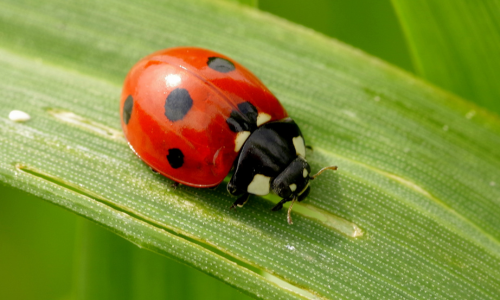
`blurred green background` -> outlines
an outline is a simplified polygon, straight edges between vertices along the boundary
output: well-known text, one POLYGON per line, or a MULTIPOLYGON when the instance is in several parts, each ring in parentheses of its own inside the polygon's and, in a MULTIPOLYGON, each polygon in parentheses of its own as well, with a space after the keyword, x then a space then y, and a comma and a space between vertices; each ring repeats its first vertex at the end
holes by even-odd
MULTIPOLYGON (((232 288, 207 275, 169 259, 141 249, 110 232, 84 219, 26 193, 0 185, 0 299, 145 299, 143 295, 148 295, 147 299, 250 299, 232 288), (96 287, 100 293, 94 295, 92 287, 96 287), (107 243, 98 243, 105 239, 107 243), (141 298, 133 296, 141 294, 141 298)), ((286 2, 275 0, 259 0, 260 9, 321 32, 412 72, 413 68, 403 34, 390 1, 386 0, 373 1, 365 0, 350 1, 330 0, 312 0, 307 2, 292 0, 286 2)))

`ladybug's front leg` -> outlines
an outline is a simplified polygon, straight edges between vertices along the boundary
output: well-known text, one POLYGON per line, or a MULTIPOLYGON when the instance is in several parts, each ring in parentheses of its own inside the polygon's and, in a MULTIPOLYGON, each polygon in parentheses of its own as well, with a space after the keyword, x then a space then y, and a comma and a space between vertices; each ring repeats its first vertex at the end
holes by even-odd
POLYGON ((277 211, 282 209, 283 208, 283 204, 284 204, 293 200, 293 197, 288 197, 290 198, 285 198, 283 199, 272 208, 272 211, 277 211))
POLYGON ((231 209, 233 209, 237 207, 243 207, 243 206, 248 200, 250 195, 249 193, 245 193, 234 202, 230 208, 231 209))

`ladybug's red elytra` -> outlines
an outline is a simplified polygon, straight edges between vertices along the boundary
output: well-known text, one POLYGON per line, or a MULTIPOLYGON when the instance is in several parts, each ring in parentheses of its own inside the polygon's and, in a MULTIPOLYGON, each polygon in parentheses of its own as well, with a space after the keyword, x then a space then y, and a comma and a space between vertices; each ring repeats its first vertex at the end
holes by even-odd
MULTIPOLYGON (((179 47, 158 51, 140 60, 130 71, 125 80, 121 98, 121 120, 123 130, 131 148, 142 160, 154 170, 178 183, 197 188, 210 188, 220 184, 233 167, 234 172, 227 188, 230 194, 240 196, 231 207, 244 206, 250 194, 265 195, 272 191, 283 198, 272 210, 280 210, 287 201, 293 201, 288 213, 288 222, 292 224, 290 213, 293 202, 303 200, 309 192, 309 180, 320 174, 310 176, 310 167, 306 160, 304 139, 296 123, 289 117, 281 104, 259 79, 243 66, 223 55, 209 50, 191 47, 179 47)), ((325 169, 337 169, 333 166, 325 169)))

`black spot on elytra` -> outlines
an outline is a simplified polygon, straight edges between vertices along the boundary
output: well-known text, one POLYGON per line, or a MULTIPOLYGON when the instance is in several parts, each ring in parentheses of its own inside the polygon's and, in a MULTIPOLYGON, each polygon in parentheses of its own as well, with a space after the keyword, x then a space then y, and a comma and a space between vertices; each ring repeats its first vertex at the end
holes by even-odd
POLYGON ((173 148, 168 150, 169 152, 167 156, 167 159, 172 168, 176 169, 181 167, 184 163, 184 156, 181 150, 176 148, 173 148))
POLYGON ((234 64, 230 61, 226 59, 218 57, 209 57, 207 63, 208 66, 212 69, 222 73, 226 73, 235 70, 235 68, 234 64))
POLYGON ((245 102, 238 104, 238 110, 233 110, 230 115, 230 116, 226 121, 231 131, 235 132, 246 131, 250 131, 250 132, 254 131, 257 127, 256 123, 258 114, 256 107, 249 102, 245 102))
POLYGON ((187 113, 193 105, 193 101, 189 93, 186 89, 181 88, 177 88, 172 90, 168 96, 166 100, 164 108, 165 108, 165 115, 169 120, 173 121, 177 121, 182 119, 187 113))
POLYGON ((130 94, 125 101, 124 103, 123 112, 123 120, 126 125, 128 125, 132 113, 134 102, 133 98, 130 94))

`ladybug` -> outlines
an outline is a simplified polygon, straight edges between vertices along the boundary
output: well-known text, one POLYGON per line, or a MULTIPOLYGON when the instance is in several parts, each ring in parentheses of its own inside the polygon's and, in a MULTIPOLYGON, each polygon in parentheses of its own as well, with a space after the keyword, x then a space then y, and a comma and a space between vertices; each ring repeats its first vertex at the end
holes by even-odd
POLYGON ((309 192, 309 180, 313 179, 325 169, 337 169, 333 166, 323 169, 314 176, 310 176, 311 168, 305 159, 306 149, 303 136, 298 126, 290 117, 277 99, 256 76, 237 62, 221 54, 205 49, 190 47, 179 47, 162 50, 145 57, 132 67, 125 80, 120 103, 122 129, 132 150, 148 165, 154 170, 178 183, 197 188, 210 188, 218 186, 233 168, 233 174, 227 188, 231 195, 240 196, 230 208, 241 207, 246 203, 250 195, 265 195, 272 191, 283 198, 272 210, 280 210, 286 202, 292 201, 288 214, 288 222, 292 224, 290 212, 294 202, 303 200, 309 192))

